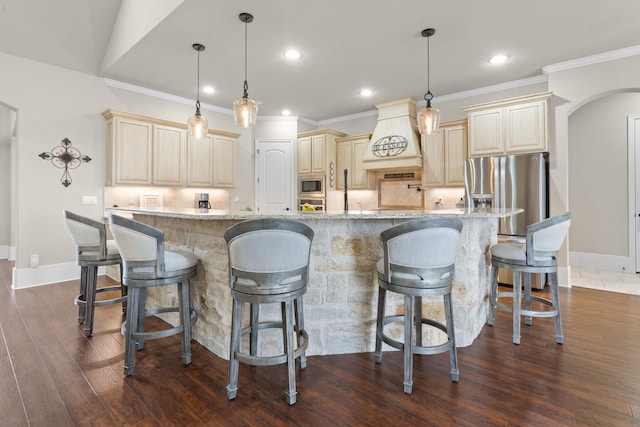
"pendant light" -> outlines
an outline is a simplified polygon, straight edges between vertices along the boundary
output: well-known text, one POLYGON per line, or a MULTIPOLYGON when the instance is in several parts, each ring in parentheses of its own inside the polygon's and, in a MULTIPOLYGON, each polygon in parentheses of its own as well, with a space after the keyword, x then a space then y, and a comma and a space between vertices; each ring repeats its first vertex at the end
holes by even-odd
POLYGON ((429 81, 430 75, 430 66, 429 38, 435 34, 435 29, 429 28, 422 31, 422 36, 427 38, 427 76, 428 90, 424 97, 426 104, 425 108, 419 112, 417 118, 419 130, 420 134, 430 134, 438 129, 440 117, 439 110, 431 106, 431 100, 433 99, 433 95, 430 91, 429 81))
POLYGON ((197 93, 196 110, 195 114, 188 119, 187 128, 188 126, 188 134, 189 138, 198 140, 206 138, 208 131, 208 122, 206 118, 202 116, 200 111, 199 90, 200 52, 205 51, 205 46, 196 42, 191 47, 198 52, 197 87, 197 93))
POLYGON ((257 118, 258 106, 256 101, 249 98, 248 94, 247 71, 247 25, 253 21, 253 16, 248 13, 241 13, 239 16, 240 21, 245 22, 245 68, 244 91, 243 96, 233 103, 233 107, 236 125, 246 128, 250 128, 254 127, 257 118))

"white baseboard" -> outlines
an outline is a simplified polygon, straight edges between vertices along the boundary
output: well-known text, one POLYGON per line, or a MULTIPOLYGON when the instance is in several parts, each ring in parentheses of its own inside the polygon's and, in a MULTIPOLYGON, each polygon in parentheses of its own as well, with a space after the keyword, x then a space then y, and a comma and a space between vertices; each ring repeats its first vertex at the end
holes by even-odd
POLYGON ((9 246, 7 245, 0 245, 0 259, 8 259, 9 257, 9 246))
MULTIPOLYGON (((36 268, 13 268, 12 281, 12 289, 18 289, 32 287, 67 281, 76 280, 80 279, 80 267, 75 263, 67 263, 47 265, 42 265, 36 268)), ((105 275, 105 267, 99 267, 98 271, 98 275, 105 275)))
POLYGON ((635 273, 635 263, 630 257, 624 256, 618 256, 602 254, 575 252, 569 251, 569 264, 574 267, 610 271, 614 272, 635 273))
POLYGON ((16 259, 16 247, 14 246, 9 246, 8 260, 13 261, 17 260, 16 259))
POLYGON ((568 266, 564 267, 558 267, 558 285, 561 287, 571 287, 571 266, 568 266))

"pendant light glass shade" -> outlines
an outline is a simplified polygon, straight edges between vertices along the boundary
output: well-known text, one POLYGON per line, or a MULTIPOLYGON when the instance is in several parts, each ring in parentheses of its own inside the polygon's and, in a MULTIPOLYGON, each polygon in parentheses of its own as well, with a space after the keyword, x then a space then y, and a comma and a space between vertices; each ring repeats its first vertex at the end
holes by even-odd
POLYGON ((205 138, 208 132, 208 122, 206 118, 200 114, 199 101, 197 104, 196 113, 188 119, 187 126, 188 124, 188 134, 189 138, 194 139, 201 139, 205 138))
POLYGON ((440 120, 440 115, 439 110, 431 106, 431 102, 430 98, 427 102, 426 107, 419 111, 417 118, 419 131, 421 134, 425 134, 429 135, 438 129, 439 124, 440 120))
POLYGON ((427 75, 428 89, 424 97, 426 104, 425 108, 420 111, 417 116, 418 126, 420 133, 429 135, 438 129, 440 118, 439 110, 431 106, 431 100, 433 99, 433 95, 430 91, 429 85, 430 75, 430 63, 429 40, 430 37, 435 34, 435 29, 429 28, 422 31, 422 36, 427 38, 427 75))
POLYGON ((188 133, 188 137, 192 139, 197 139, 197 140, 206 138, 208 131, 208 122, 206 118, 202 116, 200 111, 199 90, 199 82, 200 62, 199 58, 200 56, 200 52, 206 50, 204 45, 196 43, 191 46, 198 52, 197 86, 197 93, 196 110, 195 114, 188 119, 187 123, 188 133))
POLYGON ((236 125, 246 128, 252 128, 256 123, 257 116, 258 110, 258 106, 256 101, 249 98, 242 97, 237 100, 233 103, 233 107, 236 125))
POLYGON ((258 108, 258 103, 254 100, 250 99, 248 95, 247 68, 247 25, 253 21, 253 16, 248 13, 241 13, 238 18, 245 23, 245 59, 244 64, 245 72, 244 89, 243 96, 234 102, 233 105, 234 114, 236 125, 245 128, 251 128, 255 126, 257 118, 258 108))

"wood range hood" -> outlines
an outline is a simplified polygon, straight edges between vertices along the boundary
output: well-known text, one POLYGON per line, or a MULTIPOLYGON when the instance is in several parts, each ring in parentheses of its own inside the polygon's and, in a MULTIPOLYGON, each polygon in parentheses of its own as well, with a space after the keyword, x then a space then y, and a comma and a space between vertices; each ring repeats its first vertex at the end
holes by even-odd
POLYGON ((416 110, 416 101, 410 97, 377 105, 378 113, 378 121, 363 159, 363 168, 367 170, 379 171, 390 170, 418 170, 422 168, 422 156, 420 146, 420 138, 417 131, 416 110))

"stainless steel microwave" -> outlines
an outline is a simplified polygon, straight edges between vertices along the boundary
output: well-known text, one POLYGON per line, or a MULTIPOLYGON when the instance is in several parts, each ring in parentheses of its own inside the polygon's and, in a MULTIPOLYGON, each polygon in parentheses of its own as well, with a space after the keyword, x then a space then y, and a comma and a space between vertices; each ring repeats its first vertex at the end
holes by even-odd
POLYGON ((324 175, 318 175, 314 176, 299 177, 298 193, 301 198, 306 197, 325 197, 326 193, 325 188, 325 179, 324 175))

